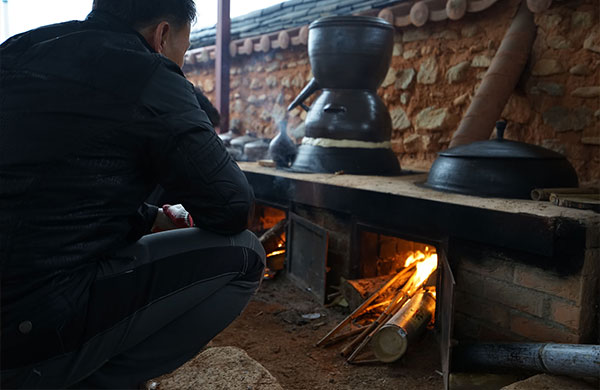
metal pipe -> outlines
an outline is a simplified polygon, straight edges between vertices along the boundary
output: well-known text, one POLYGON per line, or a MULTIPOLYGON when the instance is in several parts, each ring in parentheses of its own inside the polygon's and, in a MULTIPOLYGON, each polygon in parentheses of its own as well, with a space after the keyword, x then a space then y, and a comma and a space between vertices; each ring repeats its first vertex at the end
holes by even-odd
POLYGON ((600 345, 539 343, 483 343, 457 346, 453 351, 452 361, 459 369, 463 367, 468 370, 497 368, 508 369, 519 369, 543 372, 551 374, 579 377, 595 377, 600 378, 600 345))

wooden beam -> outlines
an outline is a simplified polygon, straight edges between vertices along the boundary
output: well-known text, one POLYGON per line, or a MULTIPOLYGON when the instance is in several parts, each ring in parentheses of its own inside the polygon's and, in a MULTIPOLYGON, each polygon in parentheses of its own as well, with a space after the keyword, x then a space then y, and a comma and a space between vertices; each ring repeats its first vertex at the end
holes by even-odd
POLYGON ((216 104, 221 116, 220 132, 225 134, 229 129, 229 110, 230 72, 230 50, 229 46, 230 42, 230 0, 218 0, 218 17, 216 39, 215 73, 216 77, 216 104))

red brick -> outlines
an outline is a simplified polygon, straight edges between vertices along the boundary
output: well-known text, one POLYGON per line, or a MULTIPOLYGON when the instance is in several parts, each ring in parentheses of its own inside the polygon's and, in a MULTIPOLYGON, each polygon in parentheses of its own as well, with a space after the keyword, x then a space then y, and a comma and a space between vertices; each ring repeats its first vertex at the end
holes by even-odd
POLYGON ((517 310, 540 317, 543 317, 543 308, 545 295, 532 290, 523 288, 514 284, 488 279, 484 286, 485 298, 491 301, 500 303, 517 310))
POLYGON ((459 267, 463 268, 474 273, 500 280, 512 282, 513 281, 514 265, 510 262, 495 258, 490 257, 480 261, 475 261, 471 259, 463 259, 460 263, 459 267))
POLYGON ((579 330, 581 315, 581 308, 575 305, 571 302, 552 299, 550 302, 550 319, 555 322, 563 325, 575 330, 579 330))
POLYGON ((454 276, 455 276, 456 280, 456 291, 462 291, 477 296, 484 296, 484 278, 480 275, 467 271, 463 269, 458 269, 454 276))
POLYGON ((515 270, 514 282, 519 285, 567 299, 579 303, 581 295, 581 275, 574 275, 565 277, 556 275, 536 267, 518 265, 515 270))
POLYGON ((460 313, 455 313, 454 318, 454 326, 453 337, 462 340, 478 340, 480 332, 480 323, 475 319, 471 316, 460 313))
POLYGON ((580 336, 567 328, 551 324, 550 322, 537 319, 535 317, 517 314, 512 314, 510 329, 513 333, 520 335, 532 341, 547 342, 570 343, 578 343, 580 340, 580 336))
POLYGON ((506 306, 499 304, 491 303, 467 293, 461 292, 457 292, 455 299, 455 309, 463 313, 482 320, 487 323, 502 328, 508 329, 509 325, 509 310, 506 306))

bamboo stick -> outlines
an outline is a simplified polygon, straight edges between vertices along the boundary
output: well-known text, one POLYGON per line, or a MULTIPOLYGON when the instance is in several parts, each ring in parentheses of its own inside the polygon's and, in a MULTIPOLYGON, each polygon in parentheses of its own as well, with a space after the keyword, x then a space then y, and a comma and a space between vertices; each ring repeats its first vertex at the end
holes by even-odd
POLYGON ((328 340, 335 334, 354 319, 361 315, 365 308, 367 308, 369 305, 398 280, 410 272, 416 267, 416 263, 415 263, 404 269, 393 277, 383 286, 357 308, 317 343, 316 346, 320 346, 328 340))

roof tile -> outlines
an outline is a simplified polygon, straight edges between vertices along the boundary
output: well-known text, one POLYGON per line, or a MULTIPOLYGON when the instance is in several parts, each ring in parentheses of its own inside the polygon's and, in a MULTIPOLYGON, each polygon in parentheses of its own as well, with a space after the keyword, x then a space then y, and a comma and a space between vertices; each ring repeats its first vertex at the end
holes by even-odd
MULTIPOLYGON (((231 40, 260 35, 305 25, 323 16, 344 15, 363 10, 375 8, 383 8, 406 0, 290 0, 235 18, 231 20, 231 40)), ((208 46, 215 43, 216 26, 200 28, 192 32, 191 36, 192 48, 208 46)))

